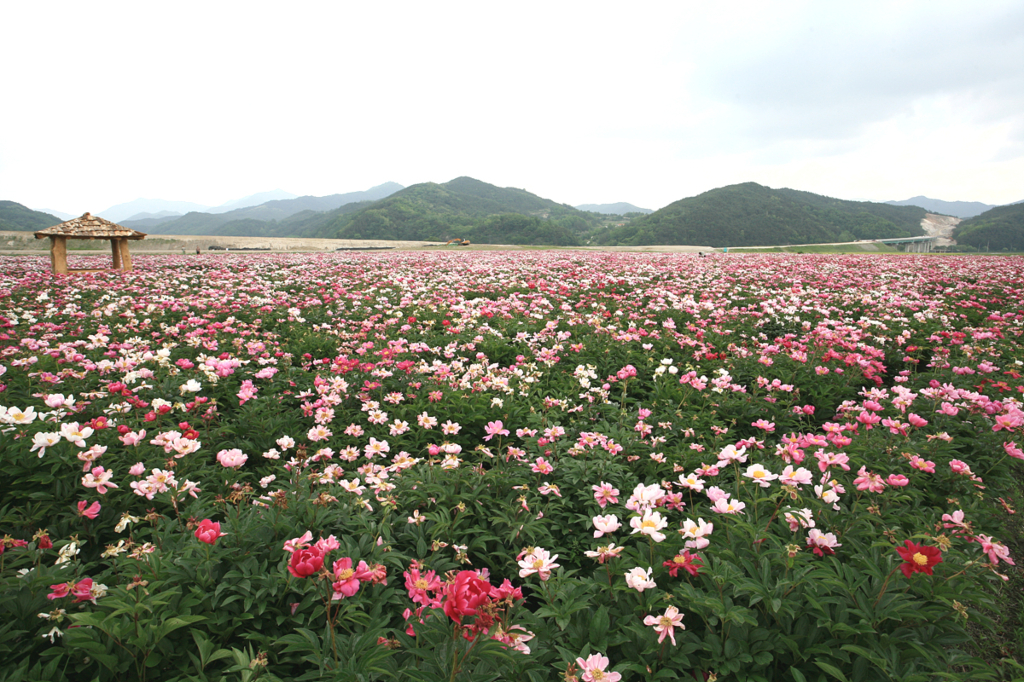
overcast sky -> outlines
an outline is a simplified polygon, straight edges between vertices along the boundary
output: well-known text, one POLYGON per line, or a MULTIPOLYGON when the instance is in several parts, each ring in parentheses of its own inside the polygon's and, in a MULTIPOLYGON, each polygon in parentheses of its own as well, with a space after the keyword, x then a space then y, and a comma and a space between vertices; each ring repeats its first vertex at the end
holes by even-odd
POLYGON ((1024 1, 1004 2, 613 2, 322 2, 0 2, 0 199, 77 214, 144 197, 215 205, 277 187, 298 194, 323 195, 360 190, 391 180, 406 185, 467 175, 501 186, 517 187, 566 204, 625 202, 652 209, 713 188, 748 181, 845 198, 882 201, 916 196, 999 204, 1024 200, 1024 1))

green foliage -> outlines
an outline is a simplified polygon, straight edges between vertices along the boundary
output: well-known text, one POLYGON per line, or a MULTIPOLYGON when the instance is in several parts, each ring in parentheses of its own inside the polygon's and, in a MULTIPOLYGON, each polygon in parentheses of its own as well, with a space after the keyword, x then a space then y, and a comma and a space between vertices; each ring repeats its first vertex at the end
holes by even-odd
POLYGON ((969 246, 980 251, 1024 251, 1024 203, 993 208, 977 216, 961 222, 954 231, 953 238, 961 245, 969 246))
POLYGON ((600 233, 596 238, 597 243, 632 245, 683 244, 719 247, 824 243, 855 239, 919 236, 923 234, 919 225, 926 212, 918 207, 899 207, 886 204, 846 201, 789 189, 773 189, 753 183, 743 183, 713 190, 695 197, 680 200, 647 216, 634 219, 627 225, 600 233))

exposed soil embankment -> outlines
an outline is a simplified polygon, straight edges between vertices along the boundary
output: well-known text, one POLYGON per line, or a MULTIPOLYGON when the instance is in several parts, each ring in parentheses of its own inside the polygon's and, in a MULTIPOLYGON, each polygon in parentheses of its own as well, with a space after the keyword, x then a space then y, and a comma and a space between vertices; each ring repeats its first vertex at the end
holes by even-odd
POLYGON ((961 218, 928 213, 920 224, 926 235, 936 237, 936 246, 943 246, 955 245, 957 243, 952 238, 953 231, 957 225, 961 222, 961 218))

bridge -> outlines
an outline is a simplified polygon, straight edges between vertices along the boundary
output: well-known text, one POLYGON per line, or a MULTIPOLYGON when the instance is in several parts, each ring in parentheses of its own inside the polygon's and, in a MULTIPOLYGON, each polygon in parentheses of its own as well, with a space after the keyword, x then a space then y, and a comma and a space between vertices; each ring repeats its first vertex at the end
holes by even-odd
POLYGON ((892 245, 901 244, 907 244, 906 252, 930 253, 935 243, 935 237, 929 236, 924 236, 920 237, 896 238, 891 238, 870 240, 871 242, 888 244, 892 245))

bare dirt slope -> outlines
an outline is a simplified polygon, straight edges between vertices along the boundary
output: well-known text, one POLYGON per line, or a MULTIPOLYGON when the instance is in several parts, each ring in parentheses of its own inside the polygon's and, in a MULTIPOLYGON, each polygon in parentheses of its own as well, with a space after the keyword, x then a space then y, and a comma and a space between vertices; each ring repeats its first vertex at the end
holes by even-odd
POLYGON ((933 214, 928 213, 920 224, 926 235, 936 237, 936 246, 943 246, 954 245, 956 242, 952 238, 952 234, 955 228, 962 219, 956 217, 933 214))

